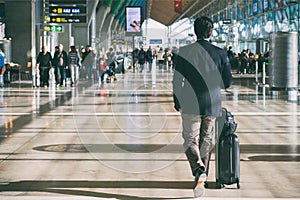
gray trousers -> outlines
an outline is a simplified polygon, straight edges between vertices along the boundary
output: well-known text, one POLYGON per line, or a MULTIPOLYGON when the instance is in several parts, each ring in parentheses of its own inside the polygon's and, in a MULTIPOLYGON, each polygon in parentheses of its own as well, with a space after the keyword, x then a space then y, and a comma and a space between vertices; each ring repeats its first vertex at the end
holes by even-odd
POLYGON ((71 74, 71 78, 72 84, 76 84, 78 82, 79 78, 79 66, 75 64, 70 64, 69 68, 70 67, 71 74))
POLYGON ((186 114, 182 114, 182 125, 183 129, 182 136, 184 140, 183 146, 193 174, 195 176, 196 172, 200 168, 205 171, 208 176, 210 156, 215 144, 215 135, 216 121, 216 117, 212 116, 206 116, 186 114))

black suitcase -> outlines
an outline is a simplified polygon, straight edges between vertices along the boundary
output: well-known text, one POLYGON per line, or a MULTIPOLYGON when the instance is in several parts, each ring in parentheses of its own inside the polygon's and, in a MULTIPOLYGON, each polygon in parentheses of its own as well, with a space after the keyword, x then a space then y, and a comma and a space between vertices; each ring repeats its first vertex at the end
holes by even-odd
POLYGON ((233 115, 224 108, 223 109, 223 113, 222 117, 219 121, 218 129, 219 127, 222 130, 219 134, 216 146, 216 184, 217 188, 221 188, 225 185, 237 184, 237 188, 240 189, 240 152, 239 141, 238 137, 234 133, 236 129, 237 125, 234 121, 233 115))
POLYGON ((81 80, 85 80, 87 76, 87 72, 85 66, 81 66, 83 67, 80 67, 79 72, 79 79, 81 80))
POLYGON ((65 71, 66 75, 66 78, 71 78, 71 71, 68 67, 65 71))
POLYGON ((4 74, 4 84, 5 86, 9 86, 11 82, 11 73, 10 69, 6 69, 6 70, 4 74))

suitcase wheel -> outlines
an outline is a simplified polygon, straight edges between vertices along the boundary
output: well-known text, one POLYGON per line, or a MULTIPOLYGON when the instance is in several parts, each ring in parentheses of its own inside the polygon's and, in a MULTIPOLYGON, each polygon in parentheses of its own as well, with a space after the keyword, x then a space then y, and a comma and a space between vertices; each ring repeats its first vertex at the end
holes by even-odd
POLYGON ((240 184, 239 179, 238 177, 236 181, 237 183, 237 188, 240 189, 240 184))
POLYGON ((218 180, 216 180, 216 188, 219 189, 223 188, 225 186, 218 180))

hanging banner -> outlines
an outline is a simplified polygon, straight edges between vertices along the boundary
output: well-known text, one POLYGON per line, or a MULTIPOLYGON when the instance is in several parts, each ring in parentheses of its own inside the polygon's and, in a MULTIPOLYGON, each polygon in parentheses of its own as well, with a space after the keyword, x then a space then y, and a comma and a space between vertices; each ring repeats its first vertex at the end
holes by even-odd
POLYGON ((258 0, 253 0, 253 15, 259 14, 258 13, 258 0))
POLYGON ((175 12, 181 14, 182 12, 182 0, 174 0, 174 8, 175 12))
POLYGON ((269 5, 268 0, 263 0, 263 10, 265 11, 269 10, 269 5))

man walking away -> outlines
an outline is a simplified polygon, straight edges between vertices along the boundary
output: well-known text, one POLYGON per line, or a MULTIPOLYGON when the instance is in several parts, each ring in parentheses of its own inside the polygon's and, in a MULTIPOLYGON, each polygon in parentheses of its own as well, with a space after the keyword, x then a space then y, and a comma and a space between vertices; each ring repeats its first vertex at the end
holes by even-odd
POLYGON ((216 118, 222 115, 221 98, 221 88, 227 88, 230 86, 232 77, 228 61, 227 51, 213 45, 209 42, 213 29, 213 23, 208 17, 200 17, 195 20, 194 25, 194 29, 198 40, 196 42, 181 48, 178 55, 175 59, 175 69, 173 81, 174 108, 181 113, 183 130, 182 134, 184 141, 184 147, 185 153, 189 162, 194 179, 194 187, 193 189, 195 197, 203 196, 205 189, 204 185, 207 177, 211 152, 214 146, 216 118))
POLYGON ((146 53, 143 48, 142 46, 139 52, 139 62, 138 60, 140 67, 140 71, 141 73, 144 69, 144 67, 146 60, 146 53))
POLYGON ((73 87, 77 85, 78 84, 79 76, 79 64, 80 58, 78 53, 75 47, 76 46, 71 46, 70 49, 70 51, 68 55, 69 69, 71 73, 71 86, 73 87))
POLYGON ((147 57, 147 60, 149 68, 149 72, 153 71, 152 70, 153 56, 152 49, 150 45, 146 53, 147 57))
POLYGON ((81 64, 82 62, 82 66, 86 71, 87 75, 86 77, 87 79, 91 79, 93 77, 92 74, 92 70, 94 62, 94 60, 95 58, 90 46, 88 45, 86 45, 84 53, 82 55, 82 59, 81 64))

